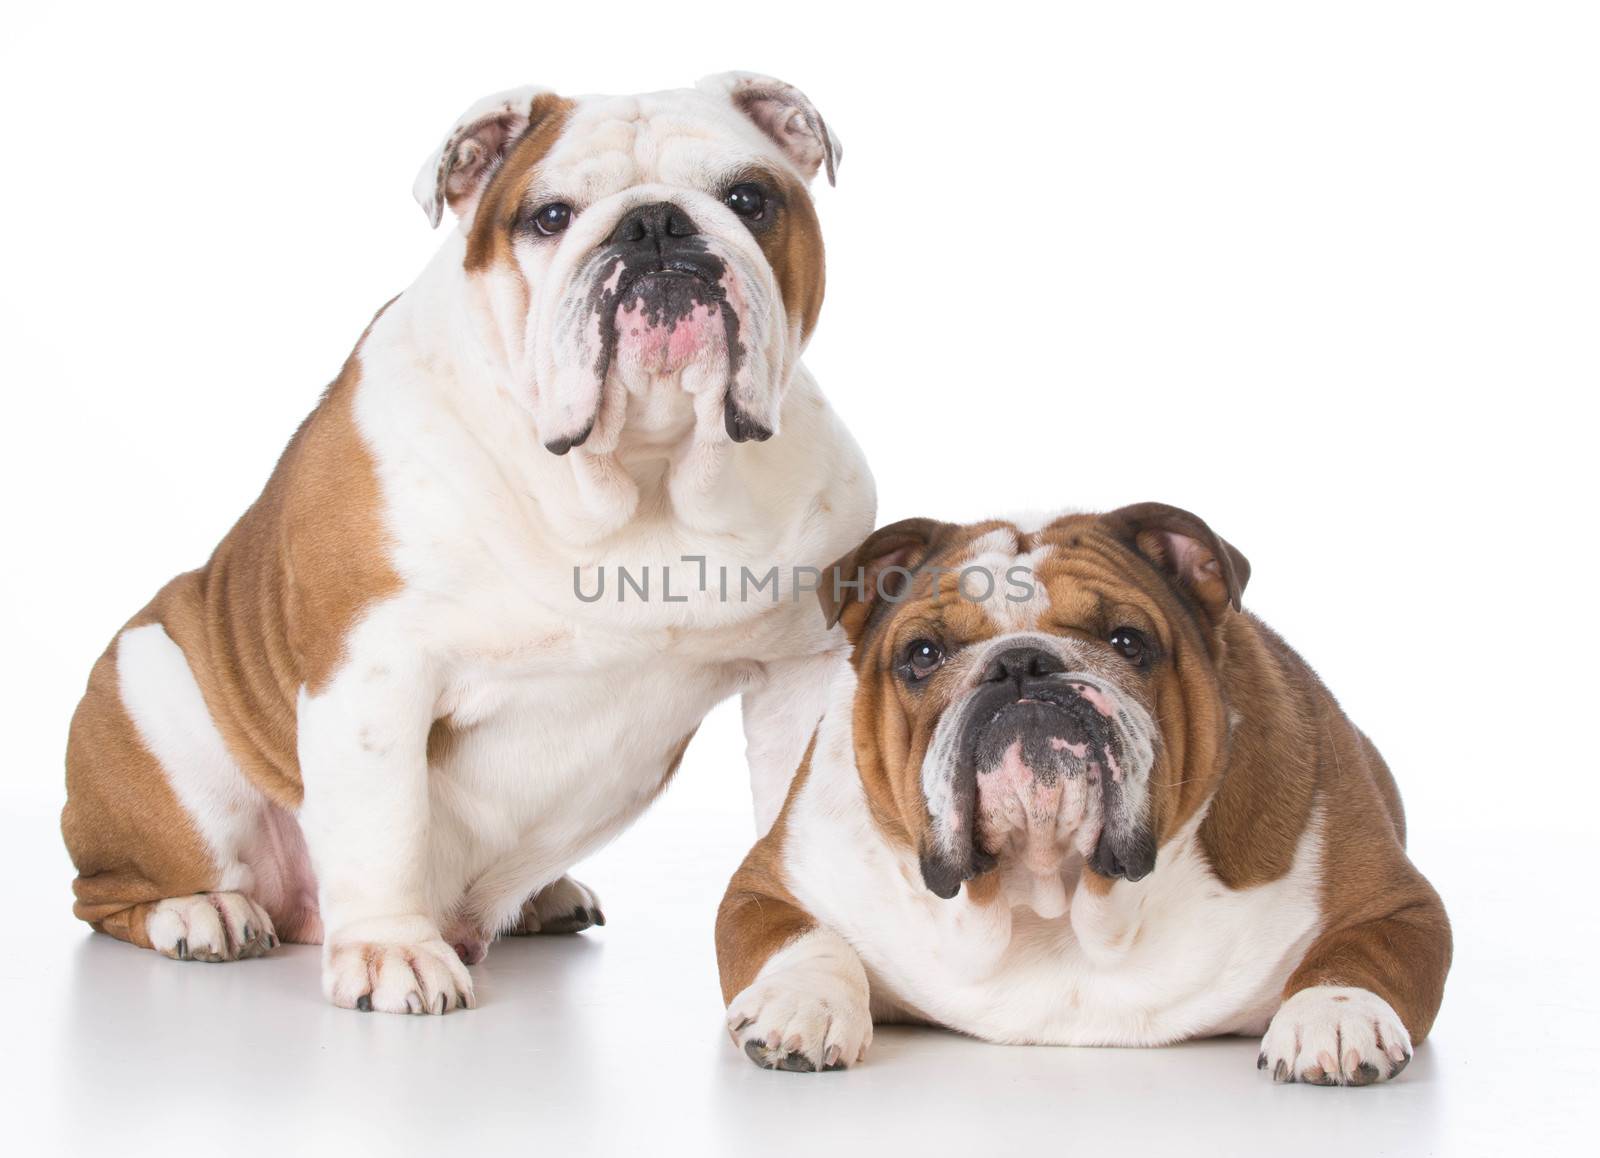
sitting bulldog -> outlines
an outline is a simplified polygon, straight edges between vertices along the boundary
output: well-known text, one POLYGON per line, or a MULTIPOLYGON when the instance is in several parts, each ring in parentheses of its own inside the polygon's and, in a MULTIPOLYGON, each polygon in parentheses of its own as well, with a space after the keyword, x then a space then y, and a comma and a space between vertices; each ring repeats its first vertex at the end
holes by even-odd
POLYGON ((69 732, 63 835, 77 871, 74 912, 99 931, 182 961, 226 962, 267 954, 284 941, 322 944, 322 992, 340 1008, 438 1014, 476 1004, 470 972, 496 935, 570 932, 604 922, 597 896, 565 871, 634 820, 660 793, 706 712, 732 694, 744 697, 757 815, 773 815, 821 708, 814 668, 844 646, 808 605, 778 596, 779 569, 830 561, 872 527, 873 482, 860 451, 800 361, 823 304, 824 246, 808 183, 835 171, 840 144, 801 91, 772 78, 734 72, 666 93, 568 98, 534 86, 493 94, 466 110, 423 166, 414 191, 431 223, 458 219, 431 262, 374 320, 250 507, 201 568, 176 576, 119 631, 93 670, 69 732), (769 598, 731 596, 716 578, 726 574, 774 576, 769 598))

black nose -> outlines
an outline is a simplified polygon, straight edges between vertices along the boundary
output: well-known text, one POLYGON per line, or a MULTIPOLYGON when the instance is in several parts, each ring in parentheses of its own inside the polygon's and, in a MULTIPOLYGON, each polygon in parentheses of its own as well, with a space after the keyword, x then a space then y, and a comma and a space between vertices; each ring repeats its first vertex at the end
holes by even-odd
POLYGON ((993 683, 1014 682, 1020 691, 1025 681, 1045 677, 1066 671, 1066 665, 1050 651, 1035 646, 1020 646, 1003 650, 990 659, 983 674, 983 681, 993 683))
POLYGON ((672 240, 695 236, 700 232, 693 220, 682 208, 670 202, 657 202, 636 207, 621 218, 609 239, 610 244, 660 253, 672 240))

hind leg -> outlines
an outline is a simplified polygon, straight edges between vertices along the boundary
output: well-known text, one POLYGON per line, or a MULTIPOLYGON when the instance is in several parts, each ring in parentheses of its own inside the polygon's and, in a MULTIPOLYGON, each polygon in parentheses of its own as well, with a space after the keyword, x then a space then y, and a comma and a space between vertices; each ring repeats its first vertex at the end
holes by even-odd
POLYGON ((524 902, 519 920, 507 931, 507 935, 564 934, 576 933, 594 926, 602 926, 606 923, 598 896, 588 887, 571 877, 563 876, 545 887, 524 902))
POLYGON ((79 875, 74 884, 75 914, 98 930, 173 958, 221 961, 257 955, 277 945, 277 935, 269 914, 248 895, 253 875, 241 857, 248 844, 260 836, 265 802, 233 761, 212 721, 183 653, 158 623, 125 629, 96 665, 72 723, 67 756, 68 800, 62 816, 63 835, 79 875))
POLYGON ((562 876, 525 900, 510 923, 497 934, 494 928, 472 912, 469 898, 443 926, 443 937, 464 965, 477 965, 486 958, 489 946, 499 936, 527 936, 539 934, 573 934, 606 923, 598 897, 591 889, 569 876, 562 876))
POLYGON ((214 892, 185 897, 167 898, 151 905, 145 919, 146 932, 152 949, 173 959, 213 962, 232 961, 264 954, 280 944, 271 919, 261 907, 244 895, 236 892, 214 892))

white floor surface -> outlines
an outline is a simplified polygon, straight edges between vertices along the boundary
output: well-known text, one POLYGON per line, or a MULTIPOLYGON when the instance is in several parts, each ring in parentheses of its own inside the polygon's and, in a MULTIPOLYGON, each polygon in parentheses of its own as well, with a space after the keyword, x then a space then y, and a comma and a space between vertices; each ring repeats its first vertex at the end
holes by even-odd
MULTIPOLYGON (((353 1014, 322 1002, 315 948, 285 947, 270 958, 227 965, 176 963, 90 933, 68 915, 68 870, 49 810, 35 793, 5 811, 0 839, 13 899, 0 964, 6 1030, 0 1060, 6 1131, 24 1154, 517 1152, 547 1154, 1115 1154, 1469 1155, 1591 1152, 1600 1019, 1591 972, 1592 914, 1574 911, 1543 883, 1579 879, 1580 850, 1542 850, 1539 871, 1509 872, 1487 836, 1419 837, 1413 852, 1444 893, 1457 929, 1457 962, 1436 1032, 1398 1082, 1360 1090, 1275 1086, 1255 1069, 1256 1042, 1232 1038, 1155 1050, 996 1047, 935 1030, 881 1029, 866 1064, 851 1072, 805 1075, 758 1071, 723 1035, 711 939, 712 913, 746 834, 740 771, 690 759, 683 772, 699 782, 674 786, 655 812, 579 872, 604 898, 609 924, 583 935, 500 941, 476 972, 479 1009, 440 1018, 353 1014)), ((708 724, 702 755, 736 748, 736 714, 724 708, 708 724)))

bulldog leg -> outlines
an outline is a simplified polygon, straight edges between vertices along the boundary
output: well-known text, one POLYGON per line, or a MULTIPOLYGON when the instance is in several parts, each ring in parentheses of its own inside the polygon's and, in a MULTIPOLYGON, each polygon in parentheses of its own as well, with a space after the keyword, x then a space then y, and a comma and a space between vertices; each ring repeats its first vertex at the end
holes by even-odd
POLYGON ((1258 1068, 1268 1070, 1276 1082, 1302 1082, 1318 1085, 1367 1085, 1397 1076, 1409 1062, 1413 1046, 1401 1020, 1389 1003, 1369 990, 1357 987, 1321 985, 1300 990, 1285 1001, 1270 1025, 1257 1060, 1258 1068))
POLYGON ((866 971, 854 950, 840 936, 820 926, 789 897, 760 889, 762 844, 758 846, 736 876, 720 908, 716 929, 717 949, 729 1031, 734 1043, 762 1068, 804 1072, 841 1069, 860 1062, 873 1036, 866 971))
MULTIPOLYGON (((571 877, 563 876, 545 887, 523 902, 512 923, 498 935, 517 936, 574 934, 607 923, 596 893, 571 877)), ((489 945, 497 936, 494 925, 473 914, 470 897, 453 919, 445 924, 443 935, 463 963, 472 966, 486 959, 489 945)))
POLYGON ((766 664, 766 680, 743 695, 742 708, 757 834, 763 837, 779 815, 796 771, 801 764, 825 708, 830 667, 836 660, 836 652, 824 652, 766 664))
POLYGON ((774 954, 752 983, 733 998, 727 1009, 727 1026, 735 1044, 762 1068, 804 1072, 842 1069, 861 1061, 873 1035, 865 970, 853 949, 829 929, 815 928, 774 954))
POLYGON ((1438 1010, 1451 955, 1451 937, 1443 906, 1420 876, 1411 887, 1424 893, 1411 905, 1387 917, 1331 931, 1318 939, 1285 987, 1286 999, 1268 1028, 1257 1064, 1277 1081, 1332 1085, 1364 1085, 1393 1078, 1408 1065, 1414 1045, 1425 1037, 1438 1010))
POLYGON ((77 870, 75 914, 98 930, 177 960, 231 961, 263 954, 279 944, 272 917, 247 891, 254 877, 243 856, 262 828, 266 805, 233 760, 209 713, 185 655, 160 623, 148 623, 123 631, 93 669, 87 690, 73 718, 67 753, 67 802, 62 815, 62 832, 77 870))
POLYGON ((212 962, 230 961, 263 955, 280 944, 271 919, 263 909, 248 897, 236 892, 211 892, 192 896, 168 898, 149 906, 145 919, 146 934, 153 949, 173 959, 212 962))
POLYGON ((435 693, 421 671, 400 660, 357 653, 319 695, 302 694, 299 713, 299 750, 306 791, 301 821, 316 874, 324 926, 323 990, 335 1005, 367 1011, 440 1013, 474 1005, 473 986, 464 964, 441 934, 428 894, 427 855, 430 804, 426 745, 435 693))
POLYGON ((568 934, 580 932, 594 926, 603 926, 606 922, 598 896, 588 887, 568 876, 564 876, 542 889, 523 904, 521 914, 517 921, 505 934, 513 936, 544 934, 568 934))

